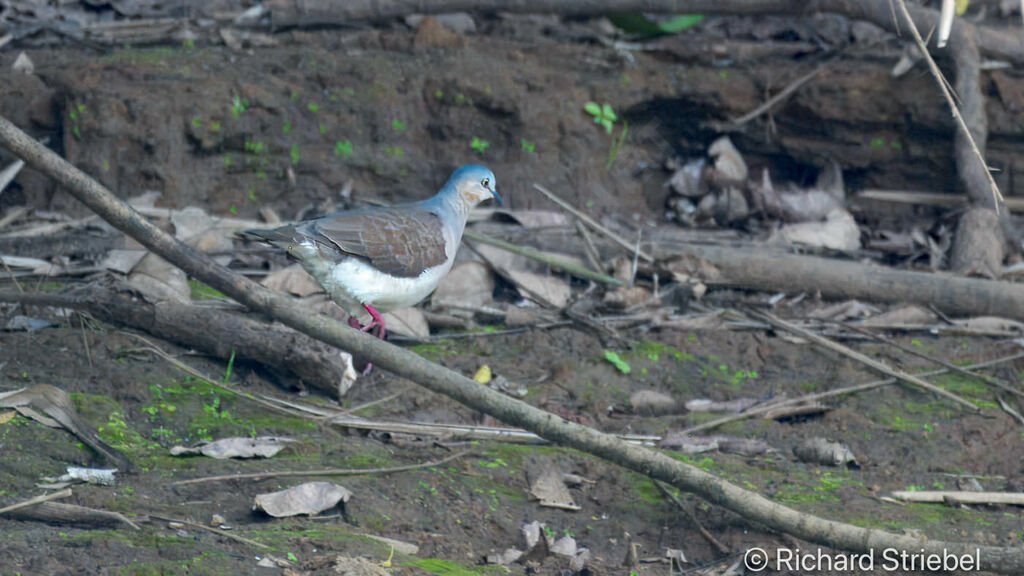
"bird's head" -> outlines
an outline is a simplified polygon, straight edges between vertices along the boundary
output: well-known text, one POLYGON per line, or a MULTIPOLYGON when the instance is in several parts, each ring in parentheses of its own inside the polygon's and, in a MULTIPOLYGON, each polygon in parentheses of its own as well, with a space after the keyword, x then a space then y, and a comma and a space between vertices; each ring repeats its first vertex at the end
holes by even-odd
POLYGON ((493 198, 499 205, 503 204, 503 200, 496 190, 496 179, 491 170, 479 165, 467 165, 455 170, 445 187, 453 190, 468 206, 473 207, 485 200, 493 198))

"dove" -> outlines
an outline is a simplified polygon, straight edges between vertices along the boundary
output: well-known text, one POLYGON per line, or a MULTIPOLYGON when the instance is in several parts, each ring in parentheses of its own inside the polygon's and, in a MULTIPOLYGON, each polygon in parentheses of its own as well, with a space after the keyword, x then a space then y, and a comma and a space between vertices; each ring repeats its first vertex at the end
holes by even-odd
POLYGON ((386 338, 386 324, 380 313, 414 306, 431 294, 452 267, 471 210, 485 200, 494 199, 501 205, 502 199, 496 190, 496 179, 491 170, 479 165, 466 165, 456 170, 436 195, 428 199, 385 207, 368 207, 338 212, 319 218, 268 230, 246 230, 243 235, 259 239, 286 250, 324 289, 330 298, 350 315, 349 324, 368 332, 375 328, 378 338, 386 338), (361 328, 356 318, 363 308, 370 314, 372 322, 361 328))

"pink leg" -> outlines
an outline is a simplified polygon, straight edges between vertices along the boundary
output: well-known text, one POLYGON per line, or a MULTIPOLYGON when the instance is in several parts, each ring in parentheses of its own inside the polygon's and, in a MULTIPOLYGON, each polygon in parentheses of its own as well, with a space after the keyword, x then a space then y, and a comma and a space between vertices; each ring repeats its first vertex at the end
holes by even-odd
POLYGON ((349 316, 348 321, 348 325, 353 328, 358 329, 362 329, 362 327, 358 320, 355 316, 349 316))
POLYGON ((370 331, 374 326, 378 328, 376 335, 379 339, 384 339, 386 335, 386 326, 385 322, 381 316, 371 305, 363 304, 363 306, 372 317, 372 321, 366 326, 361 329, 364 331, 370 331))

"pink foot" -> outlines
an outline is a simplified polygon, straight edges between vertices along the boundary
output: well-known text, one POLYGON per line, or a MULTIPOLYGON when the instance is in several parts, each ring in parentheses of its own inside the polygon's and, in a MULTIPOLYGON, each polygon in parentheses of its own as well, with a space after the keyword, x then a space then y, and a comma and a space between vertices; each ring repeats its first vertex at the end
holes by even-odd
POLYGON ((385 339, 386 333, 386 326, 385 322, 381 316, 371 305, 363 304, 363 306, 372 317, 372 321, 366 326, 361 329, 364 331, 369 331, 374 328, 378 329, 375 335, 381 339, 385 339))

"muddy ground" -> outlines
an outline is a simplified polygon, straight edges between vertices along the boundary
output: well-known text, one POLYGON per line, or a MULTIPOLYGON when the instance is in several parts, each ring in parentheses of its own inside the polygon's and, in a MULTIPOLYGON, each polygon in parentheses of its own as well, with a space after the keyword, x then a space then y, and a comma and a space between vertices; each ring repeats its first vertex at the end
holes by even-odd
MULTIPOLYGON (((530 189, 533 182, 548 184, 607 220, 664 227, 664 160, 703 149, 714 134, 703 121, 732 117, 760 104, 766 67, 784 75, 797 68, 798 57, 688 57, 621 53, 593 42, 592 23, 523 18, 490 21, 477 36, 419 32, 401 26, 351 31, 294 32, 276 36, 280 46, 235 52, 222 46, 70 47, 28 50, 37 67, 34 77, 9 74, 12 50, 0 54, 6 88, 0 109, 123 197, 157 189, 166 206, 199 205, 216 214, 252 217, 269 206, 288 219, 375 198, 391 201, 422 196, 464 161, 485 161, 498 174, 500 191, 515 208, 546 206, 530 189), (608 139, 580 109, 586 100, 611 101, 631 123, 631 140, 608 170, 608 139)), ((391 550, 375 536, 416 543, 418 555, 396 554, 388 571, 398 574, 500 574, 504 568, 481 566, 486 555, 522 545, 521 525, 535 520, 591 549, 594 574, 628 574, 622 562, 633 543, 643 559, 662 558, 667 548, 684 550, 690 570, 732 564, 751 546, 813 548, 681 493, 704 527, 732 551, 719 553, 649 480, 573 450, 485 441, 462 444, 349 432, 273 412, 182 373, 160 358, 135 351, 139 342, 110 326, 63 319, 52 308, 2 309, 55 320, 55 326, 32 333, 0 332, 0 385, 4 390, 45 383, 70 391, 81 416, 137 465, 112 488, 76 486, 71 501, 140 519, 140 530, 119 526, 104 529, 0 519, 0 574, 333 574, 337 555, 385 563, 391 550), (263 471, 387 467, 443 458, 455 449, 470 453, 443 466, 387 475, 332 477, 355 494, 341 513, 321 518, 273 519, 251 510, 254 495, 298 484, 304 477, 173 486, 175 481, 202 476, 263 471), (288 435, 299 442, 272 460, 238 461, 170 457, 168 447, 226 435, 288 435), (541 507, 529 494, 529 479, 548 465, 593 481, 572 489, 578 513, 541 507), (221 514, 233 533, 269 546, 269 550, 150 517, 155 514, 208 524, 213 514, 221 514), (259 568, 255 563, 268 554, 289 561, 289 567, 259 568)), ((999 408, 991 388, 956 375, 932 380, 984 408, 971 414, 940 398, 894 385, 828 402, 831 412, 794 421, 745 420, 714 431, 767 441, 775 451, 754 458, 713 452, 687 458, 701 467, 798 510, 867 527, 991 545, 1022 546, 1022 514, 1018 508, 897 505, 878 499, 893 490, 954 488, 971 474, 988 490, 1019 490, 1024 452, 1019 425, 999 408), (797 462, 791 447, 814 435, 847 442, 862 465, 856 470, 797 462)), ((484 365, 527 390, 525 401, 607 432, 662 435, 714 417, 694 412, 652 417, 628 409, 633 392, 659 390, 679 400, 792 397, 876 378, 848 360, 762 332, 629 330, 632 348, 619 351, 631 369, 628 376, 604 359, 606 348, 597 338, 573 327, 511 335, 481 335, 414 346, 416 352, 469 376, 484 365)), ((923 73, 895 87, 888 78, 885 44, 874 57, 856 58, 778 113, 783 137, 736 136, 753 165, 772 166, 794 182, 809 181, 824 162, 815 145, 845 146, 845 175, 853 187, 951 182, 952 163, 935 164, 933 148, 949 149, 953 130, 923 73), (849 93, 849 82, 862 94, 892 94, 874 125, 846 125, 836 95, 849 93), (814 135, 785 136, 805 116, 833 118, 814 135), (903 145, 880 148, 865 133, 903 145)), ((97 463, 93 454, 66 433, 18 416, 0 425, 0 505, 38 495, 37 483, 73 464, 97 463)), ((386 398, 358 414, 364 417, 446 423, 501 424, 380 370, 361 380, 341 403, 346 409, 386 398)), ((1017 344, 993 338, 900 334, 900 342, 955 363, 971 363, 1013 353, 1017 344)), ((82 216, 85 210, 38 174, 26 170, 0 198, 0 209, 21 205, 82 216)), ((243 391, 295 395, 242 362, 230 369, 229 383, 243 391)), ((859 350, 911 371, 931 368, 927 363, 877 344, 854 343, 859 350)), ((229 371, 225 364, 162 342, 160 346, 217 380, 229 371)), ((767 296, 711 290, 710 303, 766 302, 767 296)), ((812 297, 781 314, 800 317, 823 305, 812 297)), ((73 280, 26 283, 28 289, 60 292, 73 280)), ((569 574, 568 560, 551 557, 540 572, 569 574)), ((642 563, 639 573, 667 574, 666 564, 642 563)), ((995 372, 1016 382, 1021 368, 1010 365, 995 372)), ((991 148, 1012 151, 1015 140, 1009 135, 991 148)))

